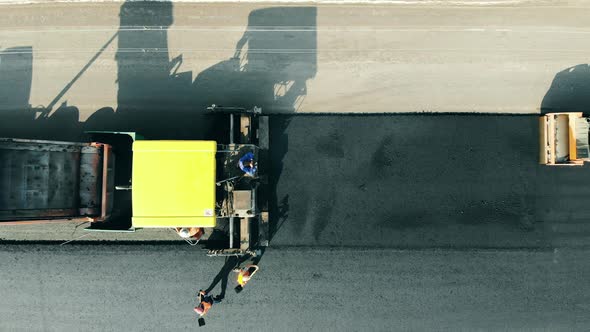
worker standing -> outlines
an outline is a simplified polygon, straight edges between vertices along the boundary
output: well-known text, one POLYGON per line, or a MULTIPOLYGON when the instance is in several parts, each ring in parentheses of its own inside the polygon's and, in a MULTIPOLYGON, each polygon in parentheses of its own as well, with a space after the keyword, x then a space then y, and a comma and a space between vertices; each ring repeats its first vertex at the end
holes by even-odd
POLYGON ((237 279, 238 286, 235 287, 236 294, 237 293, 241 292, 246 284, 251 278, 258 270, 259 268, 258 266, 253 264, 249 264, 237 270, 238 274, 237 279))
POLYGON ((203 228, 193 227, 184 227, 180 228, 175 228, 175 230, 180 237, 186 240, 187 239, 194 240, 192 241, 197 241, 201 238, 204 233, 204 229, 203 228))
POLYGON ((254 154, 251 152, 249 152, 240 158, 238 164, 240 168, 245 174, 246 176, 255 177, 255 176, 257 169, 256 164, 254 158, 254 154))

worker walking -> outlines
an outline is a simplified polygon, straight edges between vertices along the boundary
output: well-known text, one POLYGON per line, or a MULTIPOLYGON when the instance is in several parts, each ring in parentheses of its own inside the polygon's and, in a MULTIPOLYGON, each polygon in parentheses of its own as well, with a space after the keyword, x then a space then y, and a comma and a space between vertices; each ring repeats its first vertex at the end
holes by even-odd
POLYGON ((244 172, 246 176, 255 177, 257 169, 255 161, 254 155, 252 152, 248 152, 243 156, 239 159, 238 165, 240 169, 244 172))
POLYGON ((258 266, 253 264, 248 264, 250 265, 246 265, 243 267, 235 270, 238 272, 237 280, 238 286, 235 287, 236 294, 242 291, 244 287, 254 274, 258 271, 259 267, 258 266))
POLYGON ((194 309, 194 310, 199 316, 199 321, 198 319, 199 326, 201 326, 205 325, 205 322, 203 317, 205 316, 212 306, 214 302, 213 297, 208 293, 202 290, 200 290, 198 296, 199 303, 194 309))

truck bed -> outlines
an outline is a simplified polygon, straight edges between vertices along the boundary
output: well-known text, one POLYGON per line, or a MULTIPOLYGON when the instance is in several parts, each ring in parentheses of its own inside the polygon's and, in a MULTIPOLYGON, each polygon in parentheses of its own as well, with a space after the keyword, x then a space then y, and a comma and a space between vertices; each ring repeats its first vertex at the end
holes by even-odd
POLYGON ((53 219, 100 214, 101 208, 102 173, 102 148, 89 143, 79 143, 1 138, 0 143, 0 221, 8 221, 38 219, 53 219))

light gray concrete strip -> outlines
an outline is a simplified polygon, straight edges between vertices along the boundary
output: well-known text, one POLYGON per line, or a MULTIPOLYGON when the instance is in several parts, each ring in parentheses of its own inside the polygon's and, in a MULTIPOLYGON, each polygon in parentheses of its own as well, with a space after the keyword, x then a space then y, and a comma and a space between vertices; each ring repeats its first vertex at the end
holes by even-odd
POLYGON ((73 223, 55 223, 53 224, 28 225, 0 226, 0 243, 3 241, 58 241, 62 242, 71 241, 75 242, 86 241, 116 241, 120 242, 137 241, 175 241, 184 242, 180 237, 171 230, 167 229, 143 229, 128 233, 118 232, 105 232, 85 231, 84 228, 90 225, 86 224, 81 225, 73 223))
MULTIPOLYGON (((586 63, 590 4, 581 2, 527 2, 498 6, 379 5, 371 6, 321 4, 301 7, 282 4, 114 3, 47 4, 31 6, 4 6, 0 31, 1 49, 5 51, 24 46, 32 48, 31 64, 4 56, 0 90, 8 90, 19 72, 32 72, 30 95, 23 96, 21 104, 0 105, 1 109, 48 105, 68 84, 116 32, 118 37, 56 103, 77 107, 81 122, 102 108, 120 109, 131 105, 145 110, 169 108, 187 112, 201 109, 209 103, 228 104, 255 104, 272 113, 343 113, 438 112, 539 113, 546 93, 557 75, 570 77, 562 91, 569 100, 576 100, 575 91, 587 89, 587 73, 578 65, 586 63), (176 68, 171 61, 182 57, 176 68), (156 103, 145 95, 157 97, 156 103)), ((563 107, 558 103, 549 107, 563 107)))
MULTIPOLYGON (((466 6, 486 6, 536 4, 538 5, 554 3, 556 1, 542 0, 476 0, 472 1, 466 0, 144 0, 147 1, 181 3, 274 3, 297 4, 355 4, 372 5, 376 4, 397 5, 407 5, 466 6)), ((82 4, 89 3, 121 3, 126 0, 0 0, 0 5, 35 4, 75 3, 82 4)), ((132 0, 136 2, 142 0, 132 0)))

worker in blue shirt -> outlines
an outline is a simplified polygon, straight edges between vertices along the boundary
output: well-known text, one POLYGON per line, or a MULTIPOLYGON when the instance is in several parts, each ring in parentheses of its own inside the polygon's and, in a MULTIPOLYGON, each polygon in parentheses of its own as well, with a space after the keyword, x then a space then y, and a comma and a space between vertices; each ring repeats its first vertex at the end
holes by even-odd
POLYGON ((254 159, 254 155, 252 152, 248 152, 243 156, 239 159, 239 165, 240 169, 244 172, 246 176, 254 177, 257 170, 254 159))

